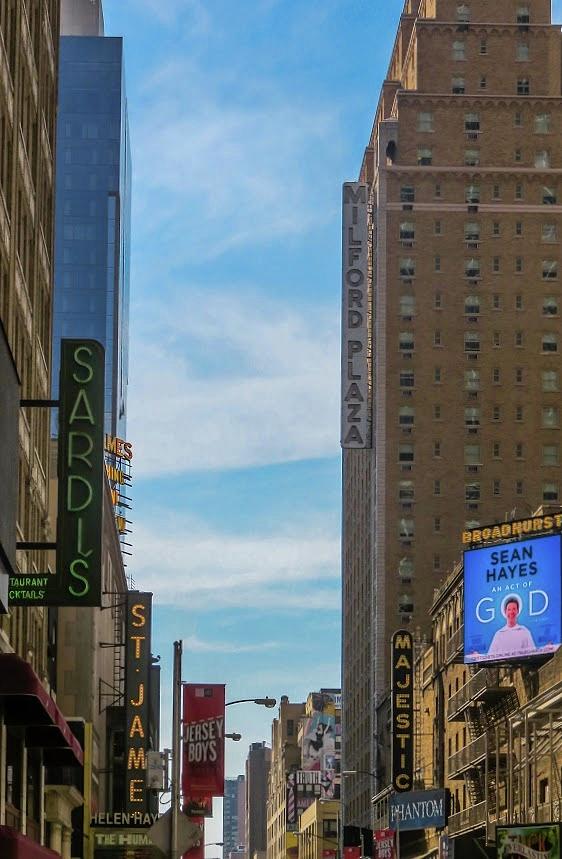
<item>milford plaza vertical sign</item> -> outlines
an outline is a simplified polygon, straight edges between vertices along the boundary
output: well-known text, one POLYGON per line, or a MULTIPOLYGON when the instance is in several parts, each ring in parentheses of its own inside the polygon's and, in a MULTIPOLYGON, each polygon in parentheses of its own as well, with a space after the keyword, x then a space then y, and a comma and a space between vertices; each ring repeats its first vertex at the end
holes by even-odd
POLYGON ((58 457, 58 495, 56 561, 56 573, 17 574, 10 578, 9 601, 11 605, 101 606, 102 519, 104 468, 104 349, 98 341, 62 339, 61 346, 58 457))
POLYGON ((149 723, 150 715, 150 696, 149 691, 151 656, 151 623, 152 593, 131 592, 127 593, 126 612, 126 659, 125 692, 125 800, 124 809, 126 813, 136 812, 147 813, 149 809, 149 797, 146 777, 147 759, 150 737, 149 723))
POLYGON ((371 359, 369 346, 370 294, 368 286, 368 186, 360 183, 345 183, 343 187, 342 228, 342 333, 341 375, 342 387, 341 443, 343 448, 371 448, 369 403, 370 399, 370 373, 371 359))
POLYGON ((413 723, 414 711, 414 683, 413 668, 414 664, 413 641, 411 633, 405 630, 399 630, 394 633, 391 644, 391 735, 392 757, 392 784, 396 792, 410 791, 413 786, 414 752, 414 727, 413 723))

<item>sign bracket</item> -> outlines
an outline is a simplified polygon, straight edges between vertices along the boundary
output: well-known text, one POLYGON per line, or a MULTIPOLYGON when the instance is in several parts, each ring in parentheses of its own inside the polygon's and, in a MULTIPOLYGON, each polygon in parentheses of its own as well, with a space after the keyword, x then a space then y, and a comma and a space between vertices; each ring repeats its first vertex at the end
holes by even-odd
POLYGON ((20 399, 20 408, 58 408, 60 404, 60 401, 56 399, 20 399))
POLYGON ((39 550, 52 551, 56 550, 57 546, 57 542, 33 541, 22 541, 20 542, 16 542, 16 549, 25 551, 28 550, 39 550))

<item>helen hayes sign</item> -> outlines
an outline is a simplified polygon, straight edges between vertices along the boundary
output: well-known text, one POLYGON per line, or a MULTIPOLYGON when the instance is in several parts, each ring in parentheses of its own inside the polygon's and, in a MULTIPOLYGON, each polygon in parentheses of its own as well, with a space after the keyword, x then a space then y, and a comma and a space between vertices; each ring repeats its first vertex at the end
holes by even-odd
POLYGON ((389 803, 390 827, 401 831, 445 827, 447 820, 447 790, 432 790, 430 791, 417 791, 404 793, 392 796, 389 803))
POLYGON ((342 396, 341 441, 343 448, 367 448, 371 446, 369 412, 369 360, 368 305, 369 300, 368 281, 368 240, 367 217, 368 190, 366 185, 358 183, 344 183, 343 188, 343 240, 342 253, 343 257, 342 340, 342 396))

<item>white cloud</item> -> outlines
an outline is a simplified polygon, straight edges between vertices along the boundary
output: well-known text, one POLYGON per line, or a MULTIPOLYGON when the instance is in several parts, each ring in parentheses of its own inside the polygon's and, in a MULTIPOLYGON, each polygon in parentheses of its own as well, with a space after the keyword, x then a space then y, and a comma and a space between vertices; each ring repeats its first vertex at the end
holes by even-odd
POLYGON ((335 315, 310 305, 294 310, 281 303, 247 294, 229 296, 210 290, 194 291, 143 308, 141 319, 133 326, 128 431, 135 444, 135 477, 185 473, 189 471, 248 467, 338 455, 339 331, 335 315))
MULTIPOLYGON (((338 610, 340 603, 338 583, 339 578, 340 548, 339 536, 311 523, 302 523, 297 527, 287 527, 276 533, 251 535, 226 533, 206 526, 194 518, 186 516, 169 516, 162 520, 155 514, 152 521, 135 524, 135 584, 143 589, 154 590, 156 601, 165 605, 184 606, 191 611, 239 607, 282 610, 299 609, 307 610, 315 609, 338 610)), ((189 639, 194 649, 206 649, 194 633, 189 639)))
POLYGON ((282 646, 279 642, 271 641, 260 641, 249 644, 238 644, 230 642, 215 642, 202 640, 195 634, 183 639, 183 650, 200 653, 222 653, 237 654, 259 652, 276 649, 282 646))

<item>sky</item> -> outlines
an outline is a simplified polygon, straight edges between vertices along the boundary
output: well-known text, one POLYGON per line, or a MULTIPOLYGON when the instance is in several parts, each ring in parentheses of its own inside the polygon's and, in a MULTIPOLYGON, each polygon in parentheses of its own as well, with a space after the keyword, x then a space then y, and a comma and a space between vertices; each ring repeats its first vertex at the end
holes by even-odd
MULTIPOLYGON (((309 691, 340 684, 340 540, 341 464, 339 446, 339 348, 341 281, 341 183, 358 177, 403 0, 104 0, 106 34, 125 37, 126 74, 133 161, 131 336, 128 438, 134 445, 133 555, 128 568, 138 589, 155 591, 153 650, 162 663, 162 745, 170 745, 172 641, 183 639, 183 680, 227 683, 227 699, 288 695, 291 701, 303 701, 309 691)), ((227 776, 241 773, 250 742, 270 741, 273 712, 250 704, 227 709, 227 730, 243 734, 241 743, 227 742, 227 776)), ((214 820, 207 825, 207 841, 221 840, 220 806, 217 802, 214 820)), ((208 859, 221 854, 211 846, 208 859)), ((562 0, 554 7, 560 19, 562 0)))

